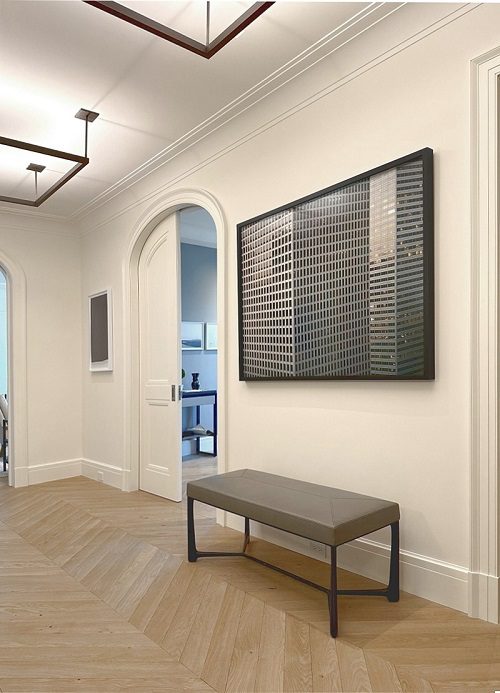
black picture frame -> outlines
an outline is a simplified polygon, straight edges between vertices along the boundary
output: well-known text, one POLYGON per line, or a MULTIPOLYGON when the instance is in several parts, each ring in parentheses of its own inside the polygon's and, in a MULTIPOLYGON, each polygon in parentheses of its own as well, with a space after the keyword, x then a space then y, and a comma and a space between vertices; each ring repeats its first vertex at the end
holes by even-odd
POLYGON ((237 251, 239 374, 239 381, 253 382, 334 380, 428 381, 435 379, 435 320, 434 297, 434 202, 433 149, 426 147, 337 183, 328 187, 237 224, 237 251), (242 231, 249 225, 285 211, 292 210, 296 207, 375 175, 420 159, 423 167, 422 202, 423 294, 423 372, 417 375, 397 374, 330 375, 250 376, 244 372, 243 313, 242 231))
POLYGON ((113 371, 113 331, 112 326, 113 312, 111 288, 92 294, 88 296, 89 324, 89 370, 92 372, 109 371, 113 371))

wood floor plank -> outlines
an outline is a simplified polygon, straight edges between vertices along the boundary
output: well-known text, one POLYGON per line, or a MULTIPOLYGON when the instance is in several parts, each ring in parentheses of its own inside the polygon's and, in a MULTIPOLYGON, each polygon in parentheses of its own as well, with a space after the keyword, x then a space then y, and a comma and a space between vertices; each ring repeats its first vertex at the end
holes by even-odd
POLYGON ((265 603, 263 621, 257 666, 255 690, 260 693, 267 693, 272 690, 278 693, 283 692, 284 678, 285 652, 285 613, 265 603))
POLYGON ((209 573, 205 571, 194 571, 192 578, 187 589, 184 594, 182 599, 174 614, 170 625, 160 644, 170 657, 175 661, 179 661, 194 623, 198 616, 198 612, 203 601, 211 577, 209 573))
POLYGON ((396 671, 403 691, 406 693, 434 693, 433 687, 427 679, 423 678, 415 668, 411 667, 396 667, 396 671))
POLYGON ((240 617, 226 685, 226 690, 232 693, 236 693, 240 691, 254 691, 263 619, 264 603, 247 594, 244 599, 242 610, 240 617))
POLYGON ((291 616, 286 616, 285 652, 284 675, 284 691, 291 692, 305 693, 313 690, 312 677, 312 667, 310 645, 310 629, 309 625, 291 616))
POLYGON ((225 689, 233 652, 240 616, 242 610, 245 593, 230 585, 226 591, 218 618, 212 636, 209 648, 202 672, 201 678, 217 691, 224 691, 225 689))
POLYGON ((491 693, 500 690, 500 683, 499 679, 488 679, 486 678, 478 681, 467 681, 459 680, 443 682, 437 682, 431 681, 430 683, 434 693, 462 693, 465 691, 471 691, 471 693, 491 693))
POLYGON ((365 650, 364 655, 372 690, 377 693, 401 693, 403 690, 395 668, 393 664, 370 651, 365 650))
POLYGON ((56 544, 46 551, 47 556, 51 558, 56 564, 69 570, 70 568, 66 568, 66 564, 70 565, 71 559, 75 558, 76 554, 82 551, 91 544, 96 537, 105 529, 104 523, 97 518, 90 516, 92 518, 88 525, 82 529, 80 533, 74 535, 69 542, 61 544, 56 544))
POLYGON ((372 689, 364 656, 363 650, 337 638, 336 642, 336 646, 340 669, 343 690, 358 693, 370 693, 372 689))
POLYGON ((150 622, 160 603, 167 591, 182 562, 176 557, 166 555, 156 577, 148 588, 143 597, 138 603, 129 619, 132 624, 140 630, 144 631, 150 622))
POLYGON ((97 565, 108 549, 110 540, 114 538, 123 536, 124 532, 115 528, 104 525, 88 544, 72 556, 62 567, 77 580, 81 579, 86 575, 97 565))
POLYGON ((210 580, 208 584, 204 597, 190 632, 181 656, 181 662, 196 675, 201 675, 202 670, 206 659, 214 629, 221 610, 224 598, 228 585, 224 582, 217 579, 209 575, 210 580))
POLYGON ((155 547, 150 547, 154 550, 149 560, 144 559, 148 558, 143 556, 144 562, 143 566, 136 565, 136 575, 129 580, 127 589, 121 589, 113 600, 113 605, 116 610, 128 618, 130 618, 141 601, 157 577, 165 562, 165 554, 155 547))
MULTIPOLYGON (((310 632, 311 655, 313 682, 313 690, 316 692, 342 692, 342 686, 339 663, 337 653, 335 640, 331 638, 329 634, 325 634, 311 627, 310 632)), ((386 693, 391 690, 387 689, 386 693)))
POLYGON ((144 631, 145 634, 155 642, 159 643, 162 642, 172 622, 178 606, 183 599, 192 579, 194 572, 193 564, 181 563, 177 571, 173 577, 169 585, 144 631))

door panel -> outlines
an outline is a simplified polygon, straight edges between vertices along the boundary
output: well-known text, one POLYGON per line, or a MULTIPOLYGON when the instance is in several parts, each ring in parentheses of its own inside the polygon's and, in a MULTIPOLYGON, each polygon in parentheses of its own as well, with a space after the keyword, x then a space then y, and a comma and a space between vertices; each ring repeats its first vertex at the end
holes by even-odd
POLYGON ((177 398, 181 367, 180 360, 180 328, 179 245, 178 214, 175 213, 160 223, 151 234, 142 251, 139 266, 140 348, 141 419, 140 424, 140 489, 177 501, 181 501, 181 404, 177 398))

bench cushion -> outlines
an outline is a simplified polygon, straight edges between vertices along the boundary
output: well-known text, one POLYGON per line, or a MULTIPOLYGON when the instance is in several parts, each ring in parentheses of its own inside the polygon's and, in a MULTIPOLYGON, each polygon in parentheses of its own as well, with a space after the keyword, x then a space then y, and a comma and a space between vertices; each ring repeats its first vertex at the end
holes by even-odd
POLYGON ((243 469, 205 478, 187 483, 187 496, 196 500, 324 544, 336 546, 365 535, 399 520, 399 507, 397 503, 338 489, 249 469, 243 469))

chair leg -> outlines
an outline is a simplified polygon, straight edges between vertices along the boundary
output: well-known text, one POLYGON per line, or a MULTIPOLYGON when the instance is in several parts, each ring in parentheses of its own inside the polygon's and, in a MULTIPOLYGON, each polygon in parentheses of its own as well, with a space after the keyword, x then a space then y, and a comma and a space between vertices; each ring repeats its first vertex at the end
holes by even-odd
POLYGON ((336 547, 332 546, 331 549, 331 570, 330 581, 329 604, 330 628, 330 633, 333 638, 337 637, 338 631, 338 619, 337 596, 337 556, 336 547))
POLYGON ((393 602, 399 601, 400 594, 399 575, 399 522, 391 523, 391 544, 390 567, 390 573, 389 582, 387 590, 387 597, 388 601, 393 602))

